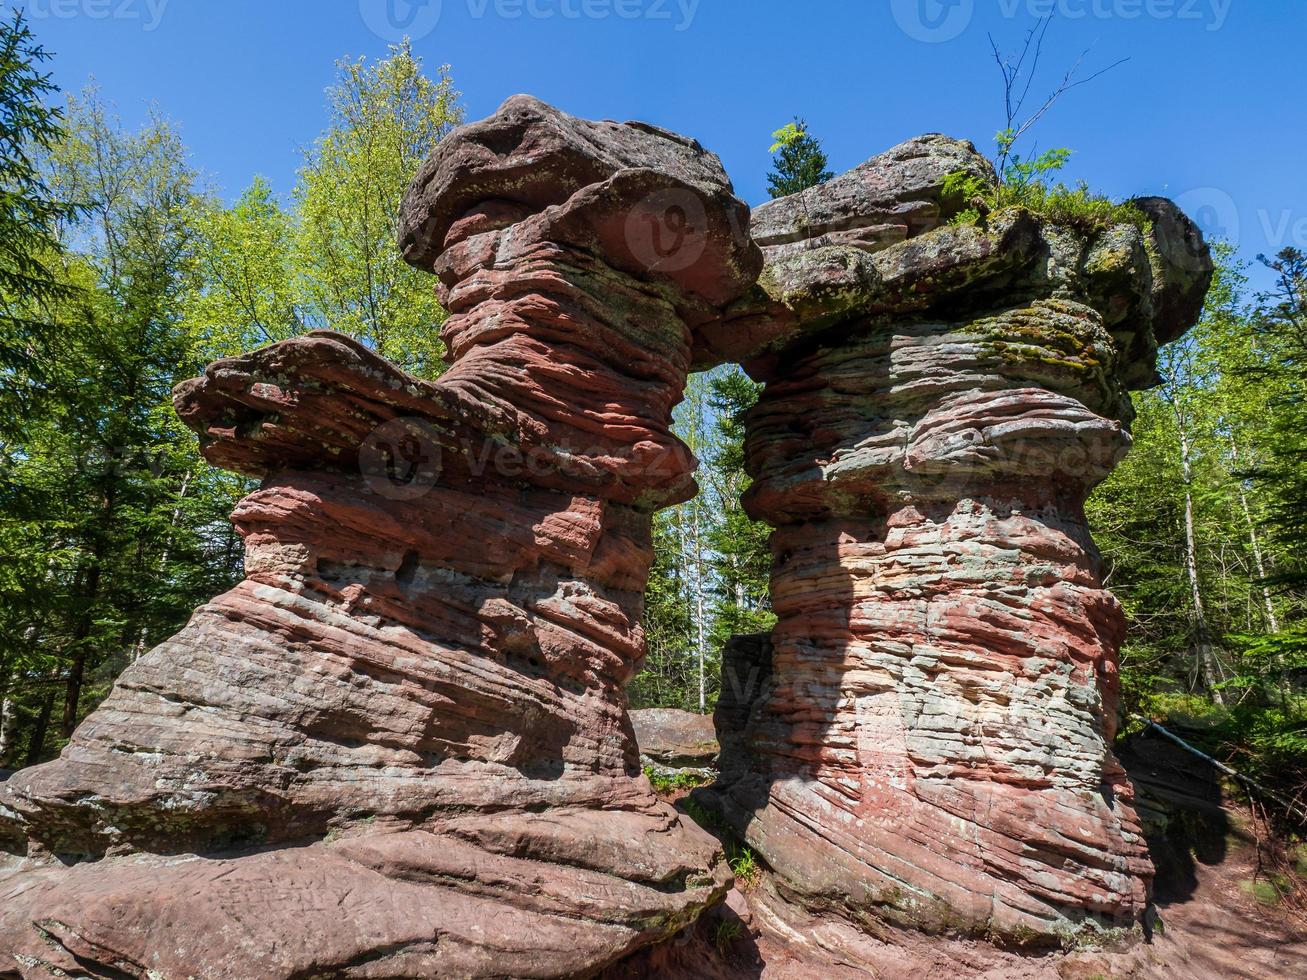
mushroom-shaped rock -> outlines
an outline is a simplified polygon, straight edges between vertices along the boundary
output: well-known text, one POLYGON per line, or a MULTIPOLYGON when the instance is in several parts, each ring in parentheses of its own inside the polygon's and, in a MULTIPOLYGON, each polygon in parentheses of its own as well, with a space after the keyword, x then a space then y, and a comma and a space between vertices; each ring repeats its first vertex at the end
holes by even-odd
POLYGON ((965 145, 934 136, 909 142, 826 184, 759 208, 753 219, 768 261, 757 290, 699 335, 699 363, 737 356, 766 388, 747 418, 748 512, 774 526, 771 599, 779 621, 771 636, 730 645, 722 667, 736 683, 717 708, 722 782, 703 793, 780 877, 784 894, 812 907, 1025 943, 1054 943, 1077 931, 1141 921, 1151 869, 1125 776, 1112 754, 1123 615, 1103 583, 1082 507, 1089 490, 1109 473, 1128 449, 1129 388, 1150 384, 1158 344, 1175 338, 1195 320, 1213 268, 1200 234, 1170 202, 1145 199, 1113 221, 1060 222, 1016 207, 992 213, 973 225, 949 222, 966 203, 941 196, 948 172, 993 179, 965 145))
POLYGON ((1088 219, 1064 225, 1015 206, 987 215, 981 225, 950 223, 973 203, 946 191, 950 175, 993 183, 993 168, 968 143, 930 134, 904 143, 825 184, 761 205, 752 215, 752 228, 767 261, 757 287, 698 333, 694 362, 700 367, 731 360, 743 362, 762 379, 777 352, 791 349, 803 338, 845 321, 937 311, 949 314, 991 310, 1005 300, 1050 297, 1080 300, 1097 311, 1116 343, 1121 382, 1131 389, 1152 386, 1157 348, 1181 335, 1198 317, 1215 266, 1198 227, 1169 200, 1145 197, 1131 202, 1134 224, 1088 219))
MULTIPOLYGON (((641 279, 668 279, 711 303, 722 304, 740 295, 756 279, 762 261, 748 233, 749 210, 735 195, 718 158, 691 139, 644 123, 593 122, 572 117, 527 95, 510 97, 492 118, 456 129, 425 162, 402 205, 400 243, 407 262, 422 268, 434 268, 444 253, 468 239, 515 224, 533 238, 598 250, 608 264, 641 279)), ((446 254, 439 271, 457 277, 458 262, 446 254)))
POLYGON ((588 123, 521 96, 489 120, 457 129, 436 148, 407 198, 403 245, 409 260, 435 273, 449 315, 442 332, 452 366, 435 382, 412 377, 345 336, 319 332, 217 362, 176 391, 176 407, 213 463, 262 480, 232 516, 246 543, 246 580, 198 610, 185 629, 131 666, 55 762, 17 773, 0 787, 0 843, 21 855, 0 868, 0 973, 203 976, 586 976, 632 949, 674 933, 725 893, 730 877, 718 842, 655 797, 642 772, 622 690, 643 658, 642 597, 651 557, 651 513, 693 492, 693 456, 670 432, 672 406, 682 397, 695 331, 753 283, 761 258, 747 234, 748 216, 714 157, 690 140, 640 124, 588 123))

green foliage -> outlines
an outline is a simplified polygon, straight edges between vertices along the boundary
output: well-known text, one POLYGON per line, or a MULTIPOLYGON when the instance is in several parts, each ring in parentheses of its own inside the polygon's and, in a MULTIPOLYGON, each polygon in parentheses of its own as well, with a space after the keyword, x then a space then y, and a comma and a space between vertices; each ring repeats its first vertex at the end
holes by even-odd
POLYGON ((713 928, 712 933, 713 942, 720 953, 725 953, 735 941, 739 939, 742 934, 741 923, 736 919, 720 919, 713 928))
POLYGON ((1307 552, 1307 252, 1289 246, 1272 258, 1259 255, 1259 260, 1275 276, 1273 289, 1258 297, 1258 306, 1251 317, 1251 331, 1240 351, 1245 361, 1237 379, 1259 393, 1254 401, 1264 406, 1256 455, 1250 462, 1249 475, 1266 488, 1269 499, 1265 517, 1274 536, 1291 548, 1295 559, 1276 569, 1271 576, 1274 587, 1295 591, 1307 587, 1307 552))
POLYGON ((647 649, 643 668, 628 687, 627 694, 631 706, 635 708, 660 706, 696 710, 698 706, 698 689, 696 664, 697 632, 695 627, 693 595, 694 579, 685 526, 693 513, 683 507, 655 514, 653 530, 654 556, 644 597, 644 629, 647 649))
POLYGON ((772 558, 769 543, 771 528, 748 517, 741 500, 751 484, 745 468, 745 416, 758 400, 762 387, 748 378, 740 369, 733 366, 721 370, 710 382, 709 405, 716 419, 716 438, 706 461, 703 483, 716 502, 717 519, 707 535, 714 557, 712 641, 719 648, 735 635, 770 631, 776 620, 770 608, 769 586, 772 558))
POLYGON ((1307 844, 1301 843, 1297 843, 1289 848, 1287 856, 1291 861, 1293 865, 1293 869, 1296 874, 1303 877, 1307 877, 1307 844))
MULTIPOLYGON (((126 664, 178 628, 194 607, 241 576, 241 546, 225 516, 248 484, 206 465, 170 408, 170 388, 211 359, 323 326, 343 330, 425 377, 440 373, 439 310, 428 277, 405 266, 394 245, 399 196, 428 150, 461 116, 446 68, 429 80, 406 44, 378 63, 340 62, 324 134, 307 150, 294 192, 284 204, 261 178, 227 206, 201 188, 174 127, 156 116, 137 132, 125 131, 94 92, 71 100, 66 114, 46 104, 54 85, 39 68, 46 56, 16 14, 0 28, 0 554, 0 767, 29 763, 51 753, 126 664)), ((1288 248, 1263 262, 1276 278, 1272 291, 1249 302, 1243 274, 1226 252, 1200 326, 1161 354, 1162 386, 1134 395, 1134 451, 1086 508, 1103 554, 1107 583, 1121 598, 1130 623, 1121 672, 1126 708, 1180 723, 1201 748, 1293 794, 1307 779, 1307 341, 1307 254, 1288 248)), ((629 691, 631 702, 708 710, 715 698, 721 647, 732 634, 770 629, 768 528, 749 520, 740 501, 749 489, 743 428, 759 388, 735 368, 694 377, 676 429, 702 462, 700 497, 655 518, 653 567, 646 595, 647 662, 629 691)), ((1017 206, 1089 231, 1122 221, 1147 227, 1142 212, 1057 180, 1070 154, 1057 149, 1023 160, 1009 131, 999 136, 1000 181, 951 174, 944 191, 963 206, 954 221, 982 223, 997 211, 1017 206)), ((820 144, 798 119, 776 133, 772 195, 795 193, 831 178, 820 144)), ((751 850, 731 846, 728 859, 744 888, 762 875, 751 850)), ((726 838, 723 822, 689 799, 682 811, 726 838)), ((692 776, 651 776, 663 793, 693 788, 692 776)))
POLYGON ((259 176, 231 208, 207 200, 197 221, 199 274, 196 287, 187 304, 188 327, 201 357, 229 356, 304 332, 308 327, 295 259, 296 226, 294 217, 280 207, 269 184, 259 176))
POLYGON ((420 374, 439 373, 438 310, 428 277, 402 264, 394 241, 399 197, 429 148, 459 116, 449 78, 428 81, 406 45, 375 65, 343 62, 331 98, 329 126, 307 155, 291 210, 284 209, 262 179, 226 208, 202 189, 175 128, 156 114, 137 132, 125 130, 93 90, 69 101, 65 114, 41 104, 53 85, 32 67, 45 56, 17 18, 0 30, 0 168, 5 178, 0 241, 0 339, 13 355, 0 361, 0 642, 0 768, 31 764, 50 754, 106 692, 122 668, 183 625, 193 609, 242 577, 242 544, 226 517, 250 483, 209 466, 171 408, 172 386, 198 374, 206 361, 321 326, 348 331, 420 374))
POLYGON ((946 176, 943 186, 944 197, 962 201, 965 207, 952 217, 951 223, 957 225, 981 224, 990 215, 1006 209, 1021 207, 1055 222, 1091 233, 1118 224, 1132 224, 1147 233, 1150 221, 1138 207, 1128 202, 1117 203, 1104 196, 1093 193, 1083 180, 1073 186, 1051 179, 1069 163, 1073 151, 1063 148, 1048 150, 1029 160, 1012 152, 1012 132, 998 133, 999 157, 1003 162, 997 184, 963 170, 946 176))
POLYGON ((645 628, 648 650, 644 669, 628 691, 632 706, 667 706, 706 711, 714 705, 720 678, 720 651, 732 635, 768 631, 776 621, 769 607, 770 528, 749 519, 740 500, 751 482, 745 472, 744 416, 757 400, 759 387, 734 366, 691 378, 685 403, 678 409, 676 431, 701 461, 698 477, 702 489, 696 500, 656 515, 654 531, 655 558, 646 592, 645 628), (704 701, 699 701, 699 665, 702 652, 704 701))
POLYGON ((307 309, 304 320, 363 338, 386 357, 423 377, 435 377, 442 369, 442 352, 437 329, 444 315, 435 298, 430 275, 405 264, 397 248, 400 202, 415 172, 439 139, 462 119, 448 66, 441 66, 437 81, 426 78, 407 41, 391 48, 390 57, 371 66, 362 60, 339 62, 337 82, 329 91, 329 121, 326 130, 307 154, 294 195, 298 221, 295 260, 302 273, 298 281, 307 309))
POLYGON ((773 133, 774 142, 769 149, 770 153, 775 154, 780 150, 793 144, 802 139, 804 132, 797 120, 788 124, 773 133))
POLYGON ((204 273, 188 306, 189 328, 208 357, 228 355, 312 329, 328 328, 355 336, 414 374, 433 379, 444 369, 438 331, 445 314, 436 301, 430 275, 405 264, 396 245, 401 198, 415 172, 439 139, 462 119, 447 65, 434 80, 425 76, 408 43, 392 47, 388 57, 373 64, 349 59, 338 62, 336 82, 328 91, 328 124, 305 156, 288 211, 279 204, 266 181, 259 177, 230 209, 209 202, 201 215, 199 259, 204 273))
POLYGON ((751 849, 743 847, 741 848, 732 848, 733 853, 729 857, 729 865, 741 891, 748 891, 757 885, 761 878, 762 869, 751 849))
POLYGON ((1273 875, 1240 882, 1240 890, 1251 897, 1259 904, 1272 907, 1278 905, 1285 896, 1292 894, 1293 890, 1293 884, 1282 876, 1273 875))
POLYGON ((1292 794, 1307 783, 1307 702, 1301 683, 1307 673, 1307 601, 1301 581, 1303 535, 1277 519, 1307 477, 1307 469, 1292 455, 1299 439, 1303 377, 1294 366, 1295 314, 1262 297, 1250 306, 1245 299, 1246 279, 1227 247, 1219 247, 1218 271, 1199 326, 1161 352, 1159 388, 1134 394, 1133 450, 1115 473, 1096 490, 1086 510, 1106 563, 1107 582, 1124 604, 1130 625, 1122 656, 1123 695, 1127 709, 1178 727, 1201 749, 1292 794), (1210 660, 1210 678, 1199 658, 1210 660))
POLYGON ((828 161, 819 141, 808 131, 806 122, 798 118, 775 132, 770 152, 774 155, 773 170, 768 176, 768 188, 772 197, 777 198, 797 193, 830 180, 834 175, 827 167, 828 161))
POLYGON ((138 132, 125 131, 93 91, 70 100, 63 132, 38 155, 45 185, 60 199, 83 202, 75 219, 58 225, 61 296, 42 305, 60 340, 33 372, 16 372, 10 379, 27 406, 0 455, 0 547, 14 558, 0 582, 0 681, 13 718, 3 735, 4 762, 35 761, 51 749, 52 730, 66 737, 121 667, 181 624, 195 606, 226 586, 240 566, 236 536, 224 519, 239 483, 213 472, 199 458, 195 441, 171 410, 171 386, 199 370, 181 325, 183 304, 194 280, 196 187, 182 144, 168 122, 155 116, 138 132))
MULTIPOLYGON (((12 372, 34 378, 57 341, 57 332, 50 321, 48 305, 71 297, 73 287, 59 276, 55 266, 61 254, 58 226, 77 217, 77 205, 50 189, 39 160, 62 137, 62 111, 45 103, 56 90, 48 74, 38 68, 49 56, 33 37, 19 9, 0 25, 0 379, 7 380, 12 372)), ((34 392, 5 383, 0 399, 0 432, 28 406, 17 396, 34 392)))
POLYGON ((1151 220, 1136 206, 1128 202, 1117 203, 1104 196, 1092 193, 1085 182, 1081 181, 1071 187, 1058 183, 1051 186, 1038 182, 1028 184, 1019 203, 1033 212, 1042 215, 1054 223, 1077 228, 1089 232, 1102 230, 1118 224, 1132 224, 1147 234, 1151 220))
POLYGON ((1303 770, 1307 763, 1307 697, 1296 695, 1283 704, 1272 704, 1253 698, 1224 706, 1215 704, 1207 697, 1173 688, 1169 689, 1150 687, 1133 693, 1143 714, 1183 730, 1187 741, 1211 755, 1226 761, 1244 774, 1270 781, 1292 779, 1307 775, 1303 770))
POLYGON ((1307 623, 1298 622, 1283 630, 1265 634, 1233 634, 1229 640, 1240 650, 1240 660, 1247 673, 1234 679, 1238 686, 1248 687, 1250 683, 1265 682, 1283 672, 1302 673, 1307 674, 1307 623))
POLYGON ((730 836, 731 829, 717 813, 706 809, 696 800, 692 798, 685 798, 676 805, 699 826, 720 839, 730 836))
POLYGON ((664 770, 658 770, 651 766, 646 766, 643 771, 657 793, 667 795, 680 791, 693 789, 711 782, 710 778, 692 772, 684 771, 671 772, 664 770))

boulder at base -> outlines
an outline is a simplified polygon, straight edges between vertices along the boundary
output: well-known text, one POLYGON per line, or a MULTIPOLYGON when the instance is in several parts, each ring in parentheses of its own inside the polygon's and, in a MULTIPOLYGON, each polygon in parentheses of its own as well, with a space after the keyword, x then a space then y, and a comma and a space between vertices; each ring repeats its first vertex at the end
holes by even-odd
POLYGON ((716 766, 719 749, 712 717, 672 708, 635 709, 630 713, 641 757, 656 765, 671 768, 707 768, 716 766))

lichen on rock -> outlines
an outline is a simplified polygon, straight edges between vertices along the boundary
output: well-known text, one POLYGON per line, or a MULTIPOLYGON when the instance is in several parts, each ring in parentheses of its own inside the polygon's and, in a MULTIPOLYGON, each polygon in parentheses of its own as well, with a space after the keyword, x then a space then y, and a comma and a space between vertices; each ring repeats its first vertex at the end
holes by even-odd
POLYGON ((694 459, 670 428, 690 368, 738 360, 767 387, 747 419, 748 512, 772 525, 774 632, 729 643, 717 716, 721 781, 703 794, 770 867, 768 916, 779 922, 832 914, 851 929, 892 923, 1036 946, 1139 923, 1151 872, 1128 781, 1111 753, 1123 614, 1103 583, 1082 504, 1129 448, 1129 389, 1152 383, 1156 350, 1194 322, 1213 269, 1200 233, 1169 201, 1138 200, 1148 226, 1070 227, 1018 207, 960 224, 949 175, 995 176, 972 146, 936 134, 909 141, 824 185, 762 207, 751 218, 715 157, 694 141, 641 123, 588 122, 519 95, 488 119, 454 130, 426 162, 405 199, 400 246, 409 262, 435 274, 451 368, 436 382, 413 378, 346 336, 321 331, 215 363, 176 390, 175 405, 211 462, 262 481, 232 514, 246 547, 246 579, 195 612, 184 629, 129 667, 56 761, 12 774, 0 791, 0 975, 585 977, 680 930, 726 893, 731 879, 719 842, 656 797, 644 776, 623 690, 643 658, 642 597, 652 557, 651 514, 694 495, 694 459))
POLYGON ((642 124, 586 123, 519 95, 488 120, 457 129, 437 147, 406 201, 402 243, 408 260, 436 274, 451 368, 435 383, 410 377, 349 338, 321 331, 215 363, 176 391, 176 408, 212 462, 263 481, 232 515, 246 545, 246 580, 196 611, 185 629, 129 667, 55 762, 18 772, 0 788, 0 836, 16 855, 0 869, 0 973, 138 976, 585 976, 633 949, 673 934, 724 894, 731 878, 719 842, 655 797, 641 770, 623 690, 643 658, 642 594, 650 563, 652 511, 693 495, 694 458, 669 428, 689 370, 694 332, 754 283, 762 260, 747 234, 748 215, 714 156, 693 141, 642 124))
POLYGON ((1129 448, 1130 388, 1152 383, 1156 349, 1194 323, 1213 267, 1199 233, 1169 201, 1138 201, 1152 220, 1151 241, 1133 224, 1086 232, 1017 208, 991 215, 985 227, 947 224, 961 204, 943 199, 945 177, 962 169, 993 180, 970 146, 935 136, 909 142, 824 185, 762 207, 753 216, 767 260, 758 291, 700 336, 700 363, 721 355, 741 360, 766 389, 747 417, 748 512, 774 526, 771 594, 779 622, 770 637, 731 647, 723 665, 735 682, 717 714, 723 779, 699 795, 722 814, 777 875, 780 892, 808 909, 1026 945, 1056 944, 1083 930, 1130 929, 1145 915, 1151 869, 1127 779, 1112 754, 1123 614, 1104 584, 1082 504, 1129 448), (888 223, 895 231, 852 245, 829 231, 888 223))

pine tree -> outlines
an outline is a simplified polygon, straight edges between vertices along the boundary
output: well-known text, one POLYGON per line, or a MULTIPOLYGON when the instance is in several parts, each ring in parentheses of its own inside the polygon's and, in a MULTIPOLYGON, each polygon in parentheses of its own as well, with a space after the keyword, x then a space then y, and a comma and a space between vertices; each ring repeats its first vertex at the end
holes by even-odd
POLYGON ((213 359, 322 326, 352 333, 410 369, 431 376, 440 371, 438 328, 442 315, 427 277, 403 264, 395 240, 399 198, 426 153, 459 116, 448 74, 429 81, 405 45, 377 64, 343 61, 330 94, 328 126, 306 156, 291 208, 285 209, 261 179, 228 208, 204 193, 174 127, 155 116, 138 133, 124 130, 95 92, 71 100, 64 114, 41 103, 55 86, 34 67, 46 57, 17 17, 0 28, 0 313, 0 729, 0 768, 36 763, 49 755, 107 692, 122 668, 182 626, 194 608, 240 579, 242 548, 227 516, 249 482, 209 466, 172 409, 171 388, 213 359))
POLYGON ((676 431, 700 460, 700 494, 693 500, 656 515, 654 534, 655 558, 646 592, 645 627, 648 649, 645 668, 630 687, 630 699, 634 706, 675 706, 700 712, 712 709, 720 686, 720 652, 732 635, 768 631, 775 622, 769 603, 770 528, 747 517, 740 500, 750 483, 744 467, 744 415, 756 401, 761 387, 734 366, 690 376, 685 402, 676 411, 676 431))
POLYGON ((769 543, 771 528, 749 518, 740 499, 751 483, 745 471, 745 415, 758 399, 762 386, 748 378, 738 367, 728 367, 710 381, 710 406, 714 413, 716 430, 713 448, 705 462, 705 482, 718 503, 718 517, 708 537, 715 564, 712 633, 714 648, 719 649, 734 635, 769 631, 776 619, 770 610, 769 583, 772 559, 769 543))
POLYGON ((643 623, 646 641, 646 654, 642 669, 627 689, 628 701, 633 708, 676 707, 688 710, 697 710, 697 664, 695 656, 696 631, 690 594, 691 584, 681 545, 680 512, 674 509, 660 512, 654 516, 653 537, 654 558, 645 592, 643 623))
POLYGON ((1262 297, 1254 322, 1258 347, 1264 362, 1251 380, 1259 386, 1270 385, 1277 393, 1270 412, 1263 420, 1269 449, 1260 477, 1276 495, 1270 516, 1274 532, 1296 559, 1274 577, 1279 586, 1307 587, 1307 563, 1297 556, 1307 553, 1307 252, 1289 246, 1273 257, 1259 256, 1260 261, 1275 275, 1275 287, 1262 297))
MULTIPOLYGON (((0 767, 16 756, 23 698, 35 677, 47 680, 48 665, 42 661, 35 621, 43 599, 40 586, 54 557, 51 546, 32 537, 16 511, 41 506, 40 496, 24 485, 17 470, 33 466, 28 438, 33 419, 50 400, 47 368, 59 333, 50 313, 51 304, 69 300, 76 291, 58 273, 62 253, 57 231, 59 223, 74 218, 78 210, 50 189, 41 170, 41 158, 63 137, 61 112, 45 102, 58 89, 39 66, 50 57, 32 36, 19 9, 0 24, 0 551, 5 557, 0 563, 0 767)), ((57 678, 49 678, 45 726, 53 709, 57 678)))
POLYGON ((826 169, 828 161, 819 140, 811 135, 804 120, 796 117, 794 121, 773 134, 775 141, 770 149, 774 155, 773 170, 768 176, 769 191, 773 199, 800 192, 831 179, 835 175, 826 169))
POLYGON ((33 37, 20 10, 15 10, 8 21, 0 23, 0 376, 4 395, 0 400, 0 427, 5 427, 26 412, 29 398, 39 394, 39 377, 34 376, 55 338, 46 310, 47 304, 70 295, 70 287, 61 281, 53 265, 60 253, 56 226, 77 216, 77 207, 52 192, 41 173, 38 158, 60 138, 62 112, 45 101, 58 90, 49 76, 38 67, 50 57, 33 37))
POLYGON ((232 504, 224 482, 199 459, 196 442, 172 412, 171 386, 200 370, 182 326, 182 304, 194 275, 196 187, 183 145, 168 122, 154 117, 140 132, 125 132, 93 91, 70 101, 63 132, 39 157, 43 180, 58 197, 85 202, 82 215, 59 226, 60 257, 49 265, 64 288, 42 306, 59 339, 57 351, 45 351, 38 370, 41 395, 15 424, 0 501, 0 547, 10 559, 0 580, 0 660, 8 670, 6 761, 33 763, 57 747, 51 736, 67 737, 125 664, 180 625, 193 607, 227 586, 237 563, 221 525, 232 504))
MULTIPOLYGON (((715 698, 718 667, 709 641, 713 572, 709 541, 717 515, 715 497, 705 489, 691 500, 655 514, 653 534, 654 558, 645 592, 644 628, 647 648, 644 670, 630 686, 628 696, 635 707, 665 706, 703 712, 710 708, 715 698)), ((708 412, 709 385, 707 375, 693 373, 688 379, 684 400, 674 409, 674 431, 696 457, 705 461, 710 457, 712 432, 708 412)), ((698 471, 701 483, 709 468, 706 464, 698 471)))
POLYGON ((1248 280, 1227 246, 1217 246, 1218 270, 1199 325, 1159 354, 1160 387, 1134 394, 1133 448, 1121 465, 1093 494, 1086 511, 1105 562, 1107 582, 1128 612, 1128 633, 1122 653, 1123 694, 1127 710, 1183 725, 1208 750, 1295 793, 1303 784, 1302 760, 1307 757, 1307 701, 1298 690, 1307 670, 1307 589, 1299 575, 1304 537, 1294 525, 1307 477, 1302 451, 1306 429, 1300 298, 1304 292, 1292 253, 1276 257, 1282 275, 1275 292, 1250 305, 1243 297, 1248 280))

